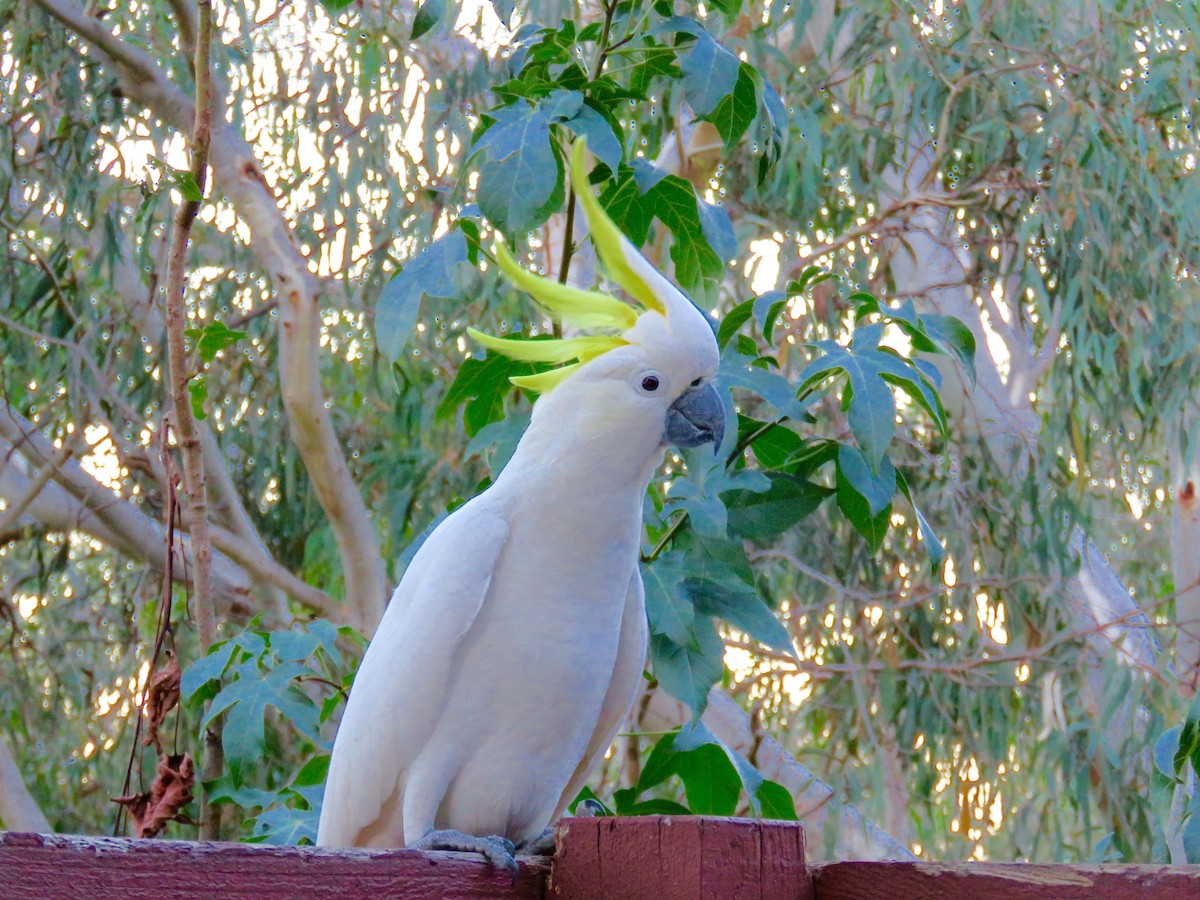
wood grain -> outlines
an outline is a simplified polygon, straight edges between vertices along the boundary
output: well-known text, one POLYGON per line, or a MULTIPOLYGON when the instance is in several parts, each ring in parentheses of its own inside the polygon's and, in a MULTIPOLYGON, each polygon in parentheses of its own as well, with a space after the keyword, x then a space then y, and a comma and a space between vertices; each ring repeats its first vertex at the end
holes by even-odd
POLYGON ((847 862, 818 866, 814 871, 815 896, 820 900, 957 900, 1093 900, 1195 900, 1200 897, 1200 866, 1106 865, 1047 865, 1012 863, 963 863, 847 862))
POLYGON ((563 900, 766 900, 811 900, 811 879, 805 867, 803 828, 798 823, 768 822, 740 819, 680 816, 655 817, 563 819, 556 828, 557 851, 548 890, 549 896, 563 900))
POLYGON ((434 900, 468 898, 509 898, 513 900, 542 900, 548 865, 522 862, 516 883, 474 854, 408 851, 336 850, 323 848, 24 834, 0 832, 0 895, 5 900, 56 900, 60 898, 140 900, 175 900, 179 898, 281 900, 335 898, 339 900, 434 900))

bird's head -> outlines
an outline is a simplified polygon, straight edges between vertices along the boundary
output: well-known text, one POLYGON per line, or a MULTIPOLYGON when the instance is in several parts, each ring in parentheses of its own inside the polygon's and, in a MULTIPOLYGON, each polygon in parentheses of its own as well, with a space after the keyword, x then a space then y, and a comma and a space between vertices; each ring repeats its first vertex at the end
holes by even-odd
POLYGON ((719 350, 710 320, 673 284, 653 267, 603 210, 587 182, 582 139, 572 148, 571 182, 584 210, 599 260, 610 279, 625 290, 632 302, 627 303, 597 291, 582 290, 530 273, 515 262, 502 240, 495 247, 496 260, 505 275, 563 323, 592 333, 559 339, 531 341, 496 338, 468 328, 471 336, 491 350, 522 360, 564 364, 543 373, 511 378, 516 385, 542 393, 535 407, 535 418, 552 408, 560 415, 569 415, 576 427, 623 436, 637 445, 651 440, 656 447, 668 442, 684 448, 711 442, 719 448, 724 430, 725 408, 713 381, 719 362, 719 350))

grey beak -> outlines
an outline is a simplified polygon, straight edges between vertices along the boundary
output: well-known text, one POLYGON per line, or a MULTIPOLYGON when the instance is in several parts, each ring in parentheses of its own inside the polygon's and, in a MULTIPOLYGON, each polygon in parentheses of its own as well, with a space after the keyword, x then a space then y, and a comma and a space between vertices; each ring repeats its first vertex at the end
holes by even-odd
POLYGON ((664 431, 664 440, 680 448, 689 448, 712 442, 715 448, 719 448, 723 437, 725 421, 725 408, 721 395, 712 383, 706 383, 688 390, 672 404, 667 413, 664 431))

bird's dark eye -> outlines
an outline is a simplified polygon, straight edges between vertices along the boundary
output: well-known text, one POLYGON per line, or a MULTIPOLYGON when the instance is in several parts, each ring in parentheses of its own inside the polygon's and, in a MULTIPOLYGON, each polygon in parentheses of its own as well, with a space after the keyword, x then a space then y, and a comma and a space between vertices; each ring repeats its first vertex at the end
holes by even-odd
POLYGON ((690 387, 694 388, 700 385, 702 381, 702 377, 698 377, 691 382, 690 387))
POLYGON ((654 392, 659 388, 660 382, 658 377, 653 375, 648 375, 643 378, 641 383, 642 389, 648 392, 654 392))

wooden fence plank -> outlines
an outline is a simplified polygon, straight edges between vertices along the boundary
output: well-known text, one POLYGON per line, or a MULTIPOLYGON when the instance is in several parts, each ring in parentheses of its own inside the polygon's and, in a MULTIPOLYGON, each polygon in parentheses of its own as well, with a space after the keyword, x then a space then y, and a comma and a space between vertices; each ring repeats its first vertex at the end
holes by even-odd
POLYGON ((323 848, 19 834, 0 832, 0 895, 6 900, 39 900, 117 898, 121 900, 180 900, 184 898, 278 900, 301 898, 319 900, 379 900, 384 897, 400 900, 446 900, 464 898, 510 898, 514 900, 543 900, 547 864, 522 862, 517 882, 472 854, 409 851, 335 850, 323 848))
POLYGON ((1197 900, 1200 896, 1200 866, 1106 865, 1050 865, 1011 863, 960 863, 846 862, 814 867, 815 900, 1018 900, 1091 900, 1100 896, 1106 900, 1197 900))
POLYGON ((547 893, 558 900, 766 900, 811 900, 811 882, 804 864, 803 828, 798 823, 764 822, 740 819, 679 816, 625 818, 564 819, 556 829, 557 850, 547 893))

